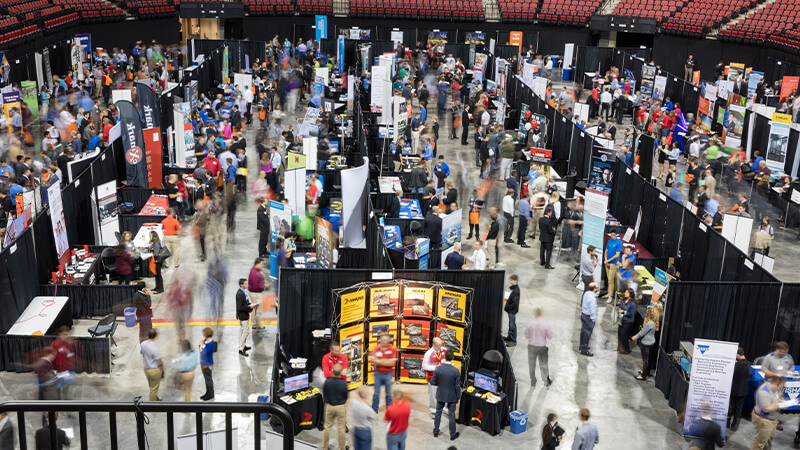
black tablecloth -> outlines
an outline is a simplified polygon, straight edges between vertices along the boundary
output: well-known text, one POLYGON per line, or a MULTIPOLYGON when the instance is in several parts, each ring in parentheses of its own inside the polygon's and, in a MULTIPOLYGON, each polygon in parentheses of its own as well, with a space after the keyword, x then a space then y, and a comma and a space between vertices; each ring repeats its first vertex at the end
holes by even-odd
POLYGON ((683 375, 683 370, 678 364, 674 363, 666 353, 660 348, 655 379, 655 386, 664 393, 665 398, 667 398, 670 407, 679 412, 684 409, 686 400, 688 393, 689 383, 683 375))
MULTIPOLYGON (((0 335, 0 371, 17 372, 27 372, 31 370, 30 365, 37 356, 41 354, 42 348, 50 346, 56 336, 24 336, 0 335)), ((80 336, 75 338, 76 351, 74 368, 75 372, 98 373, 110 373, 110 338, 96 338, 80 336)))
POLYGON ((465 389, 462 394, 459 406, 459 414, 458 423, 477 426, 483 430, 494 436, 500 433, 502 428, 509 425, 509 406, 507 396, 503 393, 499 394, 501 401, 493 404, 480 397, 484 392, 477 389, 472 393, 468 393, 465 389))
MULTIPOLYGON (((320 430, 324 429, 324 403, 321 394, 310 396, 303 400, 299 400, 291 404, 286 403, 280 398, 286 394, 278 393, 277 397, 274 399, 274 403, 282 407, 288 411, 294 425, 294 436, 298 435, 303 430, 308 430, 316 428, 320 430)), ((271 425, 276 432, 281 432, 283 427, 277 418, 271 417, 271 425)))
POLYGON ((56 295, 69 297, 71 306, 71 318, 100 317, 110 313, 121 316, 123 307, 128 306, 136 291, 135 285, 105 285, 61 284, 57 285, 49 284, 39 285, 39 295, 48 296, 56 295))

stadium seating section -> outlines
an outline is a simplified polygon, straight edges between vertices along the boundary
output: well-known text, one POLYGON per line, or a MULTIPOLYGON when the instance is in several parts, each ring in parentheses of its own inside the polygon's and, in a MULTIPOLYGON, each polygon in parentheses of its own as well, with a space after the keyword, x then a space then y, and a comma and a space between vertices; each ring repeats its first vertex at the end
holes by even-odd
POLYGON ((479 21, 484 19, 485 14, 480 0, 350 0, 350 13, 355 17, 368 17, 409 18, 435 20, 444 20, 479 21))
POLYGON ((546 23, 553 23, 561 25, 578 25, 582 26, 588 23, 591 17, 597 10, 603 2, 602 0, 542 0, 539 15, 539 21, 546 23))
POLYGON ((290 15, 295 13, 295 7, 291 0, 243 0, 245 8, 249 13, 251 15, 290 15))

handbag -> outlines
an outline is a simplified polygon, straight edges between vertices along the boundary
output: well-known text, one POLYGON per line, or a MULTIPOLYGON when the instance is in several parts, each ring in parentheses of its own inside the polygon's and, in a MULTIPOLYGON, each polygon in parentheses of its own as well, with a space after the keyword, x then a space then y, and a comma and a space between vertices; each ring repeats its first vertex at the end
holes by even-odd
POLYGON ((162 262, 172 256, 170 251, 169 250, 166 246, 161 246, 161 247, 157 255, 157 262, 161 263, 162 262))

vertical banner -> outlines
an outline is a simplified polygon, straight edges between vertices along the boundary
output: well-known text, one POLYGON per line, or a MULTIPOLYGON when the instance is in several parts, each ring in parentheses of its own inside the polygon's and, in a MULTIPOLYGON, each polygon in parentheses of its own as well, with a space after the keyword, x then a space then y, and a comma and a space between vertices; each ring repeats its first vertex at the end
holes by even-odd
POLYGON ((16 108, 21 110, 21 106, 22 98, 19 92, 15 91, 6 93, 2 93, 3 110, 6 120, 7 127, 7 131, 11 132, 12 115, 13 117, 12 110, 16 108))
POLYGON ((83 77, 82 65, 83 53, 79 38, 74 38, 70 48, 70 60, 72 69, 74 74, 80 79, 84 78, 83 77))
POLYGON ((230 72, 229 53, 229 49, 226 45, 223 51, 222 68, 222 72, 221 76, 224 84, 230 84, 230 72))
POLYGON ((659 301, 664 295, 667 289, 669 281, 673 278, 663 270, 656 267, 654 275, 653 292, 651 298, 651 303, 655 303, 659 301))
POLYGON ((798 88, 798 84, 800 83, 800 77, 796 76, 784 76, 782 80, 780 95, 780 99, 785 99, 792 95, 793 91, 798 88))
MULTIPOLYGON (((285 190, 285 196, 292 210, 296 215, 301 217, 305 214, 306 190, 307 177, 306 176, 305 163, 301 166, 296 166, 291 169, 287 169, 284 174, 285 180, 284 184, 285 190)), ((303 162, 305 162, 305 156, 301 154, 303 162)), ((289 157, 294 154, 290 152, 289 157)))
POLYGON ((141 119, 143 128, 160 128, 160 110, 158 104, 158 98, 157 96, 151 87, 142 83, 138 82, 134 83, 136 90, 136 103, 141 119))
POLYGON ((441 269, 445 269, 445 265, 444 262, 448 254, 452 253, 454 250, 454 245, 459 242, 461 242, 462 222, 463 213, 462 209, 458 209, 445 216, 442 220, 442 242, 441 265, 441 269))
POLYGON ((592 163, 588 188, 594 191, 602 193, 609 196, 613 187, 613 175, 615 162, 614 158, 615 150, 611 150, 602 148, 594 147, 592 154, 592 163))
POLYGON ((370 89, 371 91, 370 103, 372 112, 382 112, 382 106, 384 102, 384 85, 388 76, 386 67, 378 65, 372 66, 372 68, 370 89))
POLYGON ((327 16, 321 15, 315 15, 316 35, 316 39, 317 41, 328 38, 327 29, 327 16))
POLYGON ((270 256, 270 277, 277 280, 278 272, 277 250, 274 246, 279 235, 283 236, 292 229, 292 216, 290 206, 270 200, 270 210, 269 214, 270 220, 270 245, 271 249, 270 256))
POLYGON ((97 187, 97 210, 99 218, 100 236, 100 240, 102 245, 112 246, 117 244, 116 233, 120 232, 119 227, 117 200, 117 190, 116 181, 112 180, 97 187))
POLYGON ((523 33, 521 32, 523 31, 511 31, 509 37, 509 45, 514 45, 518 47, 521 51, 523 33))
POLYGON ((61 185, 58 181, 47 187, 48 203, 49 203, 52 228, 59 264, 64 265, 70 260, 69 245, 66 228, 66 224, 63 212, 63 206, 61 194, 61 185))
POLYGON ((667 79, 666 76, 657 75, 655 78, 652 97, 658 100, 663 100, 665 96, 665 92, 667 79))
POLYGON ((719 425, 724 439, 727 431, 727 415, 729 404, 729 399, 738 343, 708 340, 695 338, 690 381, 687 397, 683 430, 684 436, 703 437, 703 432, 707 426, 707 421, 702 416, 710 416, 711 420, 719 425))
POLYGON ((338 71, 340 75, 345 73, 345 36, 339 35, 337 39, 337 55, 338 71))
POLYGON ((51 65, 49 52, 49 48, 45 47, 42 51, 42 58, 46 80, 49 90, 52 91, 53 89, 53 81, 51 65))
POLYGON ((20 85, 22 93, 23 101, 31 111, 34 120, 39 117, 39 108, 38 104, 39 102, 37 88, 37 83, 34 81, 22 81, 20 85))
POLYGON ((315 220, 315 246, 317 254, 317 263, 322 268, 333 268, 333 253, 336 247, 336 244, 334 240, 334 235, 331 222, 328 221, 316 215, 315 220))
POLYGON ((692 74, 692 84, 695 85, 699 85, 700 83, 701 72, 698 70, 694 70, 692 74))
POLYGON ((130 186, 135 186, 145 188, 149 186, 148 181, 147 164, 143 149, 144 145, 144 137, 142 131, 141 119, 135 105, 128 101, 122 100, 115 104, 119 112, 119 117, 124 151, 126 163, 126 184, 130 186))
POLYGON ((345 248, 354 247, 363 242, 364 238, 364 224, 363 222, 365 197, 365 186, 369 184, 369 161, 365 156, 362 165, 354 168, 342 170, 341 184, 342 192, 342 216, 343 244, 345 248))
MULTIPOLYGON (((785 163, 787 152, 792 119, 790 115, 778 113, 773 113, 770 131, 769 142, 765 159, 768 167, 772 170, 784 171, 785 163)), ((753 169, 758 171, 758 168, 753 169)))
POLYGON ((147 173, 148 188, 153 189, 163 188, 162 157, 162 145, 160 132, 160 128, 147 128, 142 131, 144 142, 147 173))
POLYGON ((566 43, 565 46, 564 56, 562 65, 564 69, 570 69, 574 53, 574 49, 575 45, 574 43, 566 43))
POLYGON ((757 86, 760 83, 764 76, 764 72, 754 71, 750 71, 748 81, 748 100, 754 100, 756 95, 757 86))

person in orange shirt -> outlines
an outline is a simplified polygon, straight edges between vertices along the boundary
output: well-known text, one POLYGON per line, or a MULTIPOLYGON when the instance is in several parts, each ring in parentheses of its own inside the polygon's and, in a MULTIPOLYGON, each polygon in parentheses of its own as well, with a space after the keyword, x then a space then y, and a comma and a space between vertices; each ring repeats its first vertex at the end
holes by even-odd
POLYGON ((175 212, 173 208, 167 208, 167 217, 161 222, 163 227, 165 244, 171 255, 169 258, 164 261, 163 267, 168 268, 173 260, 177 269, 180 265, 180 245, 179 230, 181 230, 180 222, 175 217, 175 212))

